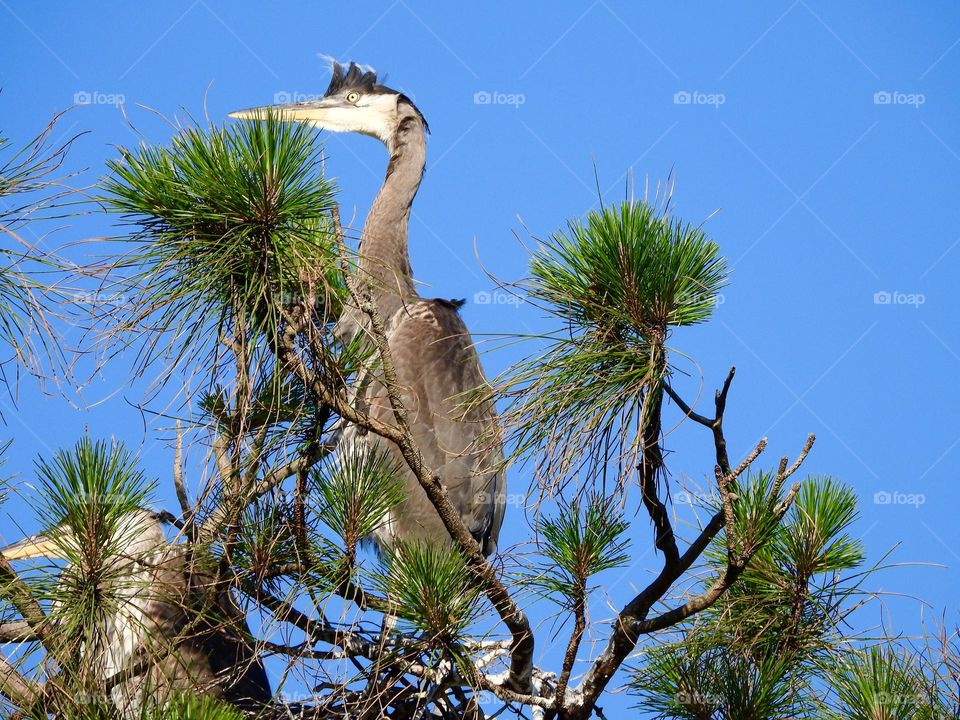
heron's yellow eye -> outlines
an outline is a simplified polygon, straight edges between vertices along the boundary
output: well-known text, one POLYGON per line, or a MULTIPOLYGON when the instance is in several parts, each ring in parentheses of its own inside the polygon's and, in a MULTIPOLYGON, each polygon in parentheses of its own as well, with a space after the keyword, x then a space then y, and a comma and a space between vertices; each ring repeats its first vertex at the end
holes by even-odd
POLYGON ((346 100, 351 103, 356 103, 361 95, 357 92, 351 92, 346 96, 346 100))

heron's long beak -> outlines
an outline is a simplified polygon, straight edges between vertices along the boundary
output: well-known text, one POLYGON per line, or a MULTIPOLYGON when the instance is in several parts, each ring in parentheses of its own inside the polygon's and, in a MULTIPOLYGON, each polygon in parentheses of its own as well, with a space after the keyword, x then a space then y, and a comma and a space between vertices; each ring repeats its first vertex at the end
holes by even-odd
POLYGON ((260 120, 270 116, 293 122, 307 122, 323 127, 329 124, 335 114, 345 108, 343 103, 333 98, 323 98, 323 99, 301 102, 286 103, 240 110, 229 113, 229 117, 246 120, 260 120))
POLYGON ((0 549, 0 554, 7 560, 36 559, 34 558, 64 559, 61 544, 44 534, 38 534, 23 539, 0 549))

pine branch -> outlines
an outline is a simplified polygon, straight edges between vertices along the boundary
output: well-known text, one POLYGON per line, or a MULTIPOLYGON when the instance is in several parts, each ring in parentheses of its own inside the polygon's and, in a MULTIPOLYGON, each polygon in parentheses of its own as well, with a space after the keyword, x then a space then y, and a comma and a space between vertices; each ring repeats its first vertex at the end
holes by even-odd
MULTIPOLYGON (((606 647, 587 673, 570 702, 562 709, 561 718, 572 720, 586 720, 599 697, 643 634, 669 627, 711 606, 739 577, 759 547, 736 548, 732 540, 734 525, 733 506, 737 499, 731 490, 736 480, 762 452, 766 445, 766 439, 761 440, 747 458, 734 469, 730 469, 722 423, 728 394, 735 370, 731 369, 721 390, 717 392, 715 400, 716 414, 712 421, 705 418, 693 419, 712 430, 717 460, 716 474, 722 505, 687 550, 674 562, 666 562, 658 577, 629 602, 618 615, 606 647), (714 537, 725 527, 727 532, 728 546, 727 566, 713 584, 703 593, 684 604, 651 619, 646 618, 649 611, 702 554, 714 537)), ((800 487, 795 484, 774 510, 776 521, 781 521, 800 487)), ((666 384, 666 392, 690 418, 694 417, 690 407, 666 384)), ((796 471, 809 451, 813 441, 810 435, 790 473, 796 471)), ((782 469, 777 477, 783 479, 771 488, 770 501, 777 497, 783 482, 789 474, 782 469)))
POLYGON ((19 707, 32 706, 42 694, 42 688, 19 673, 4 657, 0 656, 0 694, 7 698, 10 702, 19 707))

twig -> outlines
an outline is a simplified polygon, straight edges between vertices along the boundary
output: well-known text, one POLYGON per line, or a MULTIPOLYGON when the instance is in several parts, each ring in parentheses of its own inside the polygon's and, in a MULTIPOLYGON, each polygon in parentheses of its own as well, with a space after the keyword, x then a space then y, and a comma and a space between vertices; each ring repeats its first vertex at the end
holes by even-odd
POLYGON ((173 469, 173 480, 177 497, 185 523, 189 523, 192 518, 193 512, 183 480, 183 467, 182 463, 183 441, 182 430, 179 418, 176 422, 176 438, 174 450, 173 469))
POLYGON ((584 581, 575 588, 573 602, 574 628, 568 643, 562 665, 561 673, 556 686, 554 704, 557 708, 565 706, 566 691, 586 625, 586 589, 584 581))

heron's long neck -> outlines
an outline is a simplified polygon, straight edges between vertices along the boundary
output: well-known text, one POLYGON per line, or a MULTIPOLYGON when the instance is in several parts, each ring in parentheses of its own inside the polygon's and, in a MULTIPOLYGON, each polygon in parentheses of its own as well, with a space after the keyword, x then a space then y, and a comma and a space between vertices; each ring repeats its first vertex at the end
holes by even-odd
POLYGON ((413 283, 408 248, 408 228, 412 203, 420 184, 424 170, 426 153, 424 124, 418 113, 402 102, 397 131, 387 144, 391 157, 384 182, 367 216, 361 240, 359 261, 361 274, 369 283, 378 307, 386 322, 406 299, 418 296, 413 283))

